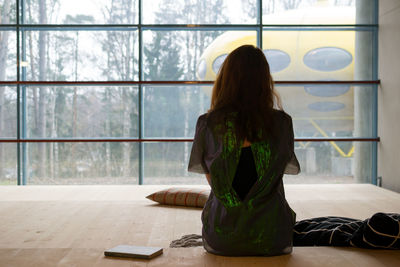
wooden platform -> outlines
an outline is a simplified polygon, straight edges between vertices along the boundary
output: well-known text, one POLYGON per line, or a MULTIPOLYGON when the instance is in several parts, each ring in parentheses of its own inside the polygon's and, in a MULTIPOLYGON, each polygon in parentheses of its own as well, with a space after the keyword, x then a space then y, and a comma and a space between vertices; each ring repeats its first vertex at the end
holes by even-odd
MULTIPOLYGON (((384 251, 349 248, 319 247, 311 247, 295 248, 291 255, 275 257, 223 257, 206 253, 202 247, 172 249, 168 247, 171 240, 179 238, 184 234, 201 233, 200 209, 160 206, 146 199, 145 196, 156 190, 170 186, 28 186, 24 187, 4 186, 0 188, 0 266, 160 266, 317 266, 400 266, 400 251, 384 251), (145 260, 115 259, 104 257, 103 251, 120 244, 164 247, 164 254, 150 261, 145 260)), ((400 194, 370 185, 286 185, 286 194, 291 207, 295 210, 299 219, 330 215, 343 216, 363 219, 378 211, 400 213, 400 194)), ((202 188, 207 186, 196 186, 202 188)))

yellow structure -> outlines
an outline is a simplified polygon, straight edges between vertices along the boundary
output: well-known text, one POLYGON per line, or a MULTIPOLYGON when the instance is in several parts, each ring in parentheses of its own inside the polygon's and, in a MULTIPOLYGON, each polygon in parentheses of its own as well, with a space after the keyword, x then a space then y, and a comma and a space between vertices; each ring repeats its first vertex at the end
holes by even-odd
MULTIPOLYGON (((272 27, 264 29, 262 36, 262 48, 268 60, 274 80, 284 81, 286 80, 316 81, 354 80, 355 31, 340 30, 313 27, 308 30, 305 26, 300 29, 293 26, 278 30, 272 27)), ((334 84, 325 85, 317 84, 311 85, 277 85, 276 89, 280 93, 285 111, 292 115, 295 121, 295 131, 302 136, 321 136, 328 137, 328 132, 346 136, 350 136, 354 128, 353 118, 354 110, 354 102, 353 87, 348 85, 334 84)), ((262 22, 266 25, 283 24, 295 25, 336 24, 355 24, 355 7, 316 6, 305 9, 292 10, 269 15, 264 18, 262 22)), ((239 46, 245 44, 257 45, 257 31, 227 31, 219 36, 207 47, 199 61, 197 75, 200 80, 215 80, 217 73, 227 54, 239 46)), ((341 156, 350 157, 353 153, 353 147, 349 152, 345 152, 332 141, 332 145, 341 156)), ((206 93, 210 96, 210 88, 208 88, 206 93)))

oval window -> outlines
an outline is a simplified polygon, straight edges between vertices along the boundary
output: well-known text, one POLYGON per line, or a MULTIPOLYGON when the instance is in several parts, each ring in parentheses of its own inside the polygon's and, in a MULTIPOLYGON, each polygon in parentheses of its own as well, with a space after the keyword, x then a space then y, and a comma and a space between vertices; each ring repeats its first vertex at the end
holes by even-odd
POLYGON ((227 54, 223 54, 223 55, 218 56, 214 61, 212 65, 213 71, 217 74, 223 63, 227 56, 227 54))
POLYGON ((204 80, 204 79, 206 75, 206 63, 204 59, 201 59, 200 63, 198 64, 197 73, 198 77, 200 80, 204 80))
POLYGON ((278 72, 284 69, 289 66, 290 62, 290 56, 286 53, 283 51, 275 49, 266 49, 268 50, 263 50, 269 64, 271 73, 278 72))
POLYGON ((347 51, 341 48, 333 47, 320 47, 322 48, 317 48, 310 51, 304 56, 303 60, 306 66, 310 67, 312 69, 320 71, 332 71, 339 70, 347 66, 352 62, 353 58, 351 54, 347 51))
POLYGON ((304 88, 305 91, 310 94, 314 96, 323 97, 333 97, 345 94, 347 92, 351 89, 349 85, 335 84, 312 84, 310 85, 306 85, 304 88))
POLYGON ((343 103, 337 102, 315 102, 308 105, 308 108, 317 111, 324 112, 328 112, 340 110, 346 107, 345 106, 343 103))

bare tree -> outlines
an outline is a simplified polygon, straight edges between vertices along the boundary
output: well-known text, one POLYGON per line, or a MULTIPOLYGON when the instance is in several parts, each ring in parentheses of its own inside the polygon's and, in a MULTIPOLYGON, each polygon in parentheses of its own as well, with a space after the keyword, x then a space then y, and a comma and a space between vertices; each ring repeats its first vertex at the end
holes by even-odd
POLYGON ((243 11, 246 13, 249 18, 257 18, 257 14, 258 6, 254 4, 254 1, 252 0, 241 0, 242 6, 243 11))
POLYGON ((284 7, 285 10, 293 9, 297 9, 302 1, 303 0, 283 0, 282 3, 284 7))
MULTIPOLYGON (((50 143, 49 146, 49 171, 50 171, 49 175, 51 179, 57 178, 58 174, 58 167, 57 169, 58 163, 58 143, 50 143)), ((51 138, 55 138, 57 136, 56 131, 56 122, 55 118, 56 108, 56 93, 53 89, 53 92, 49 92, 50 99, 49 103, 50 113, 49 117, 50 123, 50 136, 51 138)))
MULTIPOLYGON (((47 98, 46 100, 47 92, 47 87, 39 87, 39 96, 38 129, 38 137, 46 137, 46 116, 47 98)), ((46 81, 47 71, 46 57, 47 51, 47 33, 44 31, 40 31, 39 34, 39 81, 46 81)), ((38 166, 38 173, 39 177, 46 177, 46 170, 45 166, 46 160, 46 143, 38 143, 38 157, 39 161, 38 166)), ((47 24, 46 0, 39 0, 39 24, 47 24)))
MULTIPOLYGON (((0 81, 5 80, 6 76, 7 56, 8 47, 9 31, 4 31, 0 33, 0 81)), ((0 137, 3 133, 4 129, 4 99, 5 87, 0 86, 0 137)), ((8 16, 10 9, 10 0, 5 0, 2 7, 2 11, 0 19, 1 19, 0 23, 5 24, 9 24, 9 16, 8 16)), ((4 151, 4 146, 0 142, 0 177, 4 176, 3 175, 4 151)))
MULTIPOLYGON (((72 45, 71 58, 73 64, 73 78, 76 82, 78 80, 80 56, 79 55, 79 31, 76 31, 75 36, 69 39, 72 45)), ((72 110, 72 137, 77 137, 78 131, 78 95, 77 93, 78 87, 74 85, 73 89, 72 110)), ((79 24, 87 22, 91 23, 95 22, 92 16, 80 15, 73 16, 67 15, 63 22, 68 24, 72 24, 74 23, 79 24)), ((70 159, 70 171, 72 176, 77 177, 77 167, 76 165, 78 157, 77 158, 76 144, 72 142, 71 146, 70 159)), ((50 108, 51 115, 54 119, 55 105, 55 101, 53 108, 50 108)), ((53 123, 51 121, 51 127, 55 127, 54 120, 53 123)), ((53 153, 52 146, 51 147, 50 152, 53 153)), ((52 165, 52 163, 49 164, 52 165)))
POLYGON ((266 2, 263 2, 264 4, 262 8, 264 9, 262 11, 263 15, 270 14, 275 12, 276 5, 276 1, 274 0, 270 0, 266 2))
MULTIPOLYGON (((30 60, 29 58, 30 66, 30 70, 29 74, 31 75, 30 78, 32 80, 36 80, 37 76, 35 65, 35 59, 33 51, 33 42, 32 31, 27 31, 25 36, 27 36, 28 40, 29 52, 30 60)), ((37 133, 38 119, 38 115, 39 117, 38 110, 39 112, 38 101, 38 92, 37 87, 33 87, 32 89, 33 93, 33 101, 34 109, 33 113, 34 119, 34 124, 36 128, 35 130, 37 133)), ((31 22, 33 21, 32 10, 32 5, 31 0, 26 0, 26 4, 28 15, 28 21, 31 22)))
MULTIPOLYGON (((103 48, 107 54, 107 65, 103 72, 107 76, 108 80, 112 80, 116 78, 119 80, 132 80, 135 72, 135 63, 138 61, 135 57, 135 49, 136 35, 131 31, 108 31, 105 39, 101 40, 103 48)), ((103 11, 107 23, 130 23, 135 20, 136 14, 135 10, 136 6, 135 1, 127 0, 116 0, 111 2, 111 6, 103 11)), ((130 134, 131 126, 131 114, 138 114, 137 107, 132 111, 132 99, 135 93, 130 92, 128 87, 120 87, 116 88, 121 104, 118 109, 121 113, 122 125, 121 135, 127 138, 130 134)), ((131 145, 125 142, 121 144, 122 148, 122 162, 120 171, 123 177, 130 177, 131 169, 131 145)), ((105 88, 105 96, 106 106, 108 110, 106 119, 105 128, 107 136, 112 136, 111 118, 109 114, 111 111, 111 106, 113 88, 105 88)), ((106 145, 105 161, 107 176, 111 175, 111 146, 108 142, 106 145)))
MULTIPOLYGON (((227 23, 227 18, 223 15, 224 8, 222 0, 210 1, 186 0, 185 3, 182 14, 182 18, 185 23, 227 23)), ((206 41, 215 39, 220 33, 216 32, 198 31, 186 33, 185 44, 186 57, 184 57, 185 61, 184 63, 186 71, 187 80, 196 80, 196 72, 200 58, 206 47, 206 41)), ((189 132, 192 125, 189 125, 189 113, 185 111, 183 123, 184 136, 189 136, 189 132)), ((190 143, 185 142, 184 147, 183 159, 182 161, 184 166, 187 166, 190 150, 190 143)), ((192 104, 192 100, 193 94, 191 90, 184 90, 184 102, 186 107, 192 104)), ((183 174, 188 175, 186 171, 183 174)))

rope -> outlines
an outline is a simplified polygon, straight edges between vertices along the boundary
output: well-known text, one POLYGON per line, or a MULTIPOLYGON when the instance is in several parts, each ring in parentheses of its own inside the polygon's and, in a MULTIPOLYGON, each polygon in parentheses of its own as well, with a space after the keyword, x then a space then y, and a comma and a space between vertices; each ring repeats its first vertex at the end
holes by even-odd
POLYGON ((188 234, 190 235, 186 235, 182 236, 182 238, 175 240, 173 240, 170 244, 170 248, 188 247, 192 247, 203 246, 202 236, 201 235, 193 234, 188 234))

